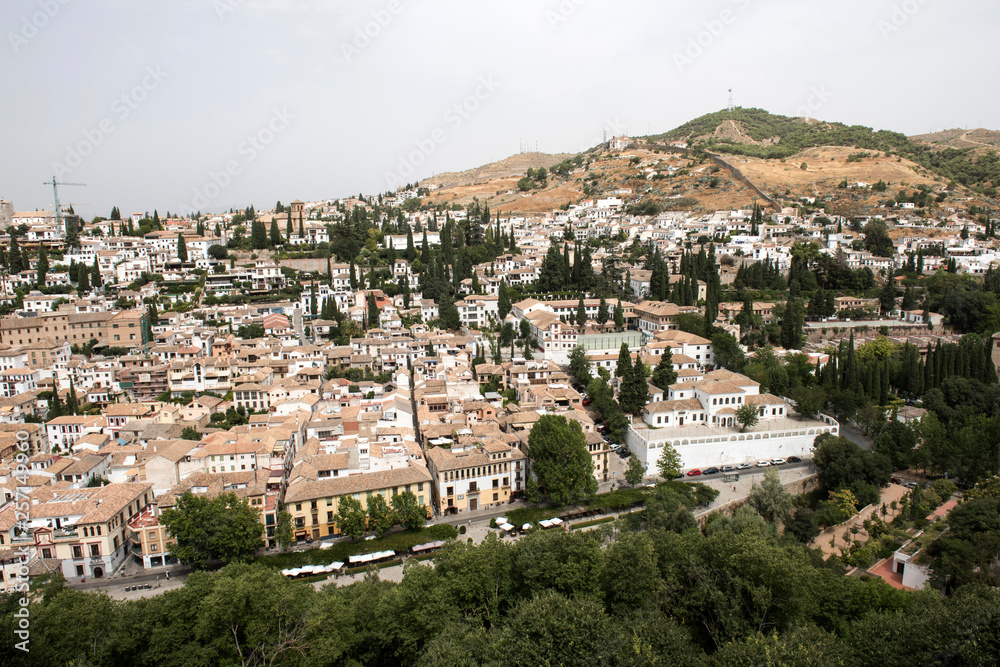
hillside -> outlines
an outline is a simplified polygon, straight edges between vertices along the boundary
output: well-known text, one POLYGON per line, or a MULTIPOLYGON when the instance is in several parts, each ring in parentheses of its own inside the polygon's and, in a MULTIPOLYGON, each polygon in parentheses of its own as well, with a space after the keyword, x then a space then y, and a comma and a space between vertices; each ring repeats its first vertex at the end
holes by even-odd
POLYGON ((910 142, 904 134, 882 130, 876 131, 864 126, 850 126, 840 123, 819 121, 775 115, 761 109, 749 109, 737 108, 731 112, 724 110, 704 115, 663 134, 649 136, 648 140, 657 142, 682 140, 692 145, 716 152, 753 156, 768 159, 789 158, 805 148, 821 146, 851 146, 861 149, 885 151, 903 150, 910 142))
POLYGON ((961 149, 971 147, 975 148, 992 149, 1000 147, 1000 132, 981 128, 971 130, 953 129, 927 134, 910 136, 910 139, 914 142, 961 149))
POLYGON ((966 131, 950 131, 911 138, 897 132, 878 130, 863 126, 776 115, 761 109, 737 109, 731 112, 726 110, 706 114, 665 133, 648 137, 649 141, 664 142, 683 140, 693 146, 717 153, 752 157, 769 160, 798 159, 798 154, 807 149, 825 146, 850 147, 862 152, 877 152, 909 160, 939 177, 970 188, 976 193, 989 199, 997 198, 997 188, 1000 184, 1000 162, 993 148, 1000 145, 1000 132, 981 129, 966 131))
POLYGON ((997 205, 1000 164, 994 146, 1000 147, 1000 133, 988 130, 953 130, 911 138, 899 133, 855 125, 775 115, 757 108, 709 113, 667 132, 636 139, 625 151, 599 146, 579 155, 523 153, 475 169, 437 175, 421 182, 422 187, 433 187, 422 202, 430 206, 464 206, 476 198, 507 214, 539 215, 590 197, 617 195, 640 211, 684 210, 707 211, 747 207, 761 196, 722 166, 709 162, 700 149, 717 154, 780 206, 799 206, 806 197, 831 213, 853 216, 877 213, 885 203, 922 189, 935 194, 939 206, 960 209, 997 205), (545 167, 546 179, 525 181, 527 172, 545 167), (684 140, 694 151, 685 153, 666 144, 684 140), (855 184, 873 185, 881 182, 887 187, 881 192, 855 184))

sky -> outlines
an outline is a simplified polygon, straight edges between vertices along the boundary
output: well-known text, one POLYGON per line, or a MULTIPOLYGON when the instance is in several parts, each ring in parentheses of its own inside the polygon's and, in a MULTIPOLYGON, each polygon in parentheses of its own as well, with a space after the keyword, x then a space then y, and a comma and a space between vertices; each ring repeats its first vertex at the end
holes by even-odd
POLYGON ((735 105, 916 134, 956 127, 1000 129, 998 91, 988 73, 1000 60, 1000 13, 990 0, 845 0, 837 3, 790 0, 624 0, 388 0, 346 2, 337 0, 5 0, 0 6, 4 38, 0 48, 0 195, 19 211, 53 208, 51 180, 87 185, 60 187, 60 199, 88 219, 111 212, 216 212, 253 205, 260 211, 294 199, 311 200, 384 192, 438 173, 473 168, 528 149, 551 153, 575 153, 598 144, 604 135, 660 133, 727 105, 730 87, 735 105))

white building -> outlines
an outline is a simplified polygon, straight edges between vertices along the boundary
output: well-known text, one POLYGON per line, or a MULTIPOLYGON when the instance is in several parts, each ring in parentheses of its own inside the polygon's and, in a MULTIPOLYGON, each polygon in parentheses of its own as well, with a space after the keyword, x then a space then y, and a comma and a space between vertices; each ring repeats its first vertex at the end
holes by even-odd
POLYGON ((839 435, 839 424, 832 418, 820 415, 815 420, 790 417, 791 406, 779 396, 759 393, 759 385, 745 376, 721 369, 699 377, 689 375, 669 388, 663 400, 652 402, 644 408, 641 422, 633 422, 626 436, 626 444, 645 466, 648 475, 659 474, 656 463, 662 453, 664 444, 671 444, 680 456, 682 470, 746 463, 792 456, 811 457, 815 436, 826 433, 839 435), (757 407, 759 423, 743 432, 736 420, 736 411, 745 404, 757 407))

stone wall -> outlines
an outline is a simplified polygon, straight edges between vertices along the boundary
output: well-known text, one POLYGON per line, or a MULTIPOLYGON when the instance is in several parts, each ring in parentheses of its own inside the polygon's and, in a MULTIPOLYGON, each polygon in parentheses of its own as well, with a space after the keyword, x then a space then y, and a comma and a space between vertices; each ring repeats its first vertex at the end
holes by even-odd
MULTIPOLYGON (((812 472, 812 474, 784 483, 783 486, 793 495, 797 495, 810 492, 814 490, 820 486, 818 474, 812 472)), ((748 499, 742 498, 711 509, 695 517, 700 525, 704 523, 711 514, 716 513, 720 513, 732 516, 738 508, 746 504, 748 499)))

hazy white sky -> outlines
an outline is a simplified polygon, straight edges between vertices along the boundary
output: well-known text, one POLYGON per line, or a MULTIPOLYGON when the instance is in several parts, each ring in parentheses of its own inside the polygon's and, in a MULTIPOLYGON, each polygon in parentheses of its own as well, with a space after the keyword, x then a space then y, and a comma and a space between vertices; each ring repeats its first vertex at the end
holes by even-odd
POLYGON ((737 105, 914 133, 960 126, 1000 128, 992 71, 1000 60, 1000 11, 987 0, 848 0, 834 3, 793 0, 624 1, 584 0, 407 0, 347 2, 328 0, 5 0, 0 6, 0 22, 6 34, 0 49, 0 147, 0 195, 20 210, 52 207, 50 177, 89 186, 61 188, 61 199, 87 218, 122 211, 222 210, 253 203, 259 210, 283 202, 377 192, 436 173, 469 168, 516 153, 526 143, 545 152, 576 152, 600 142, 603 130, 637 135, 665 131, 699 115, 725 107, 730 86, 737 105))

